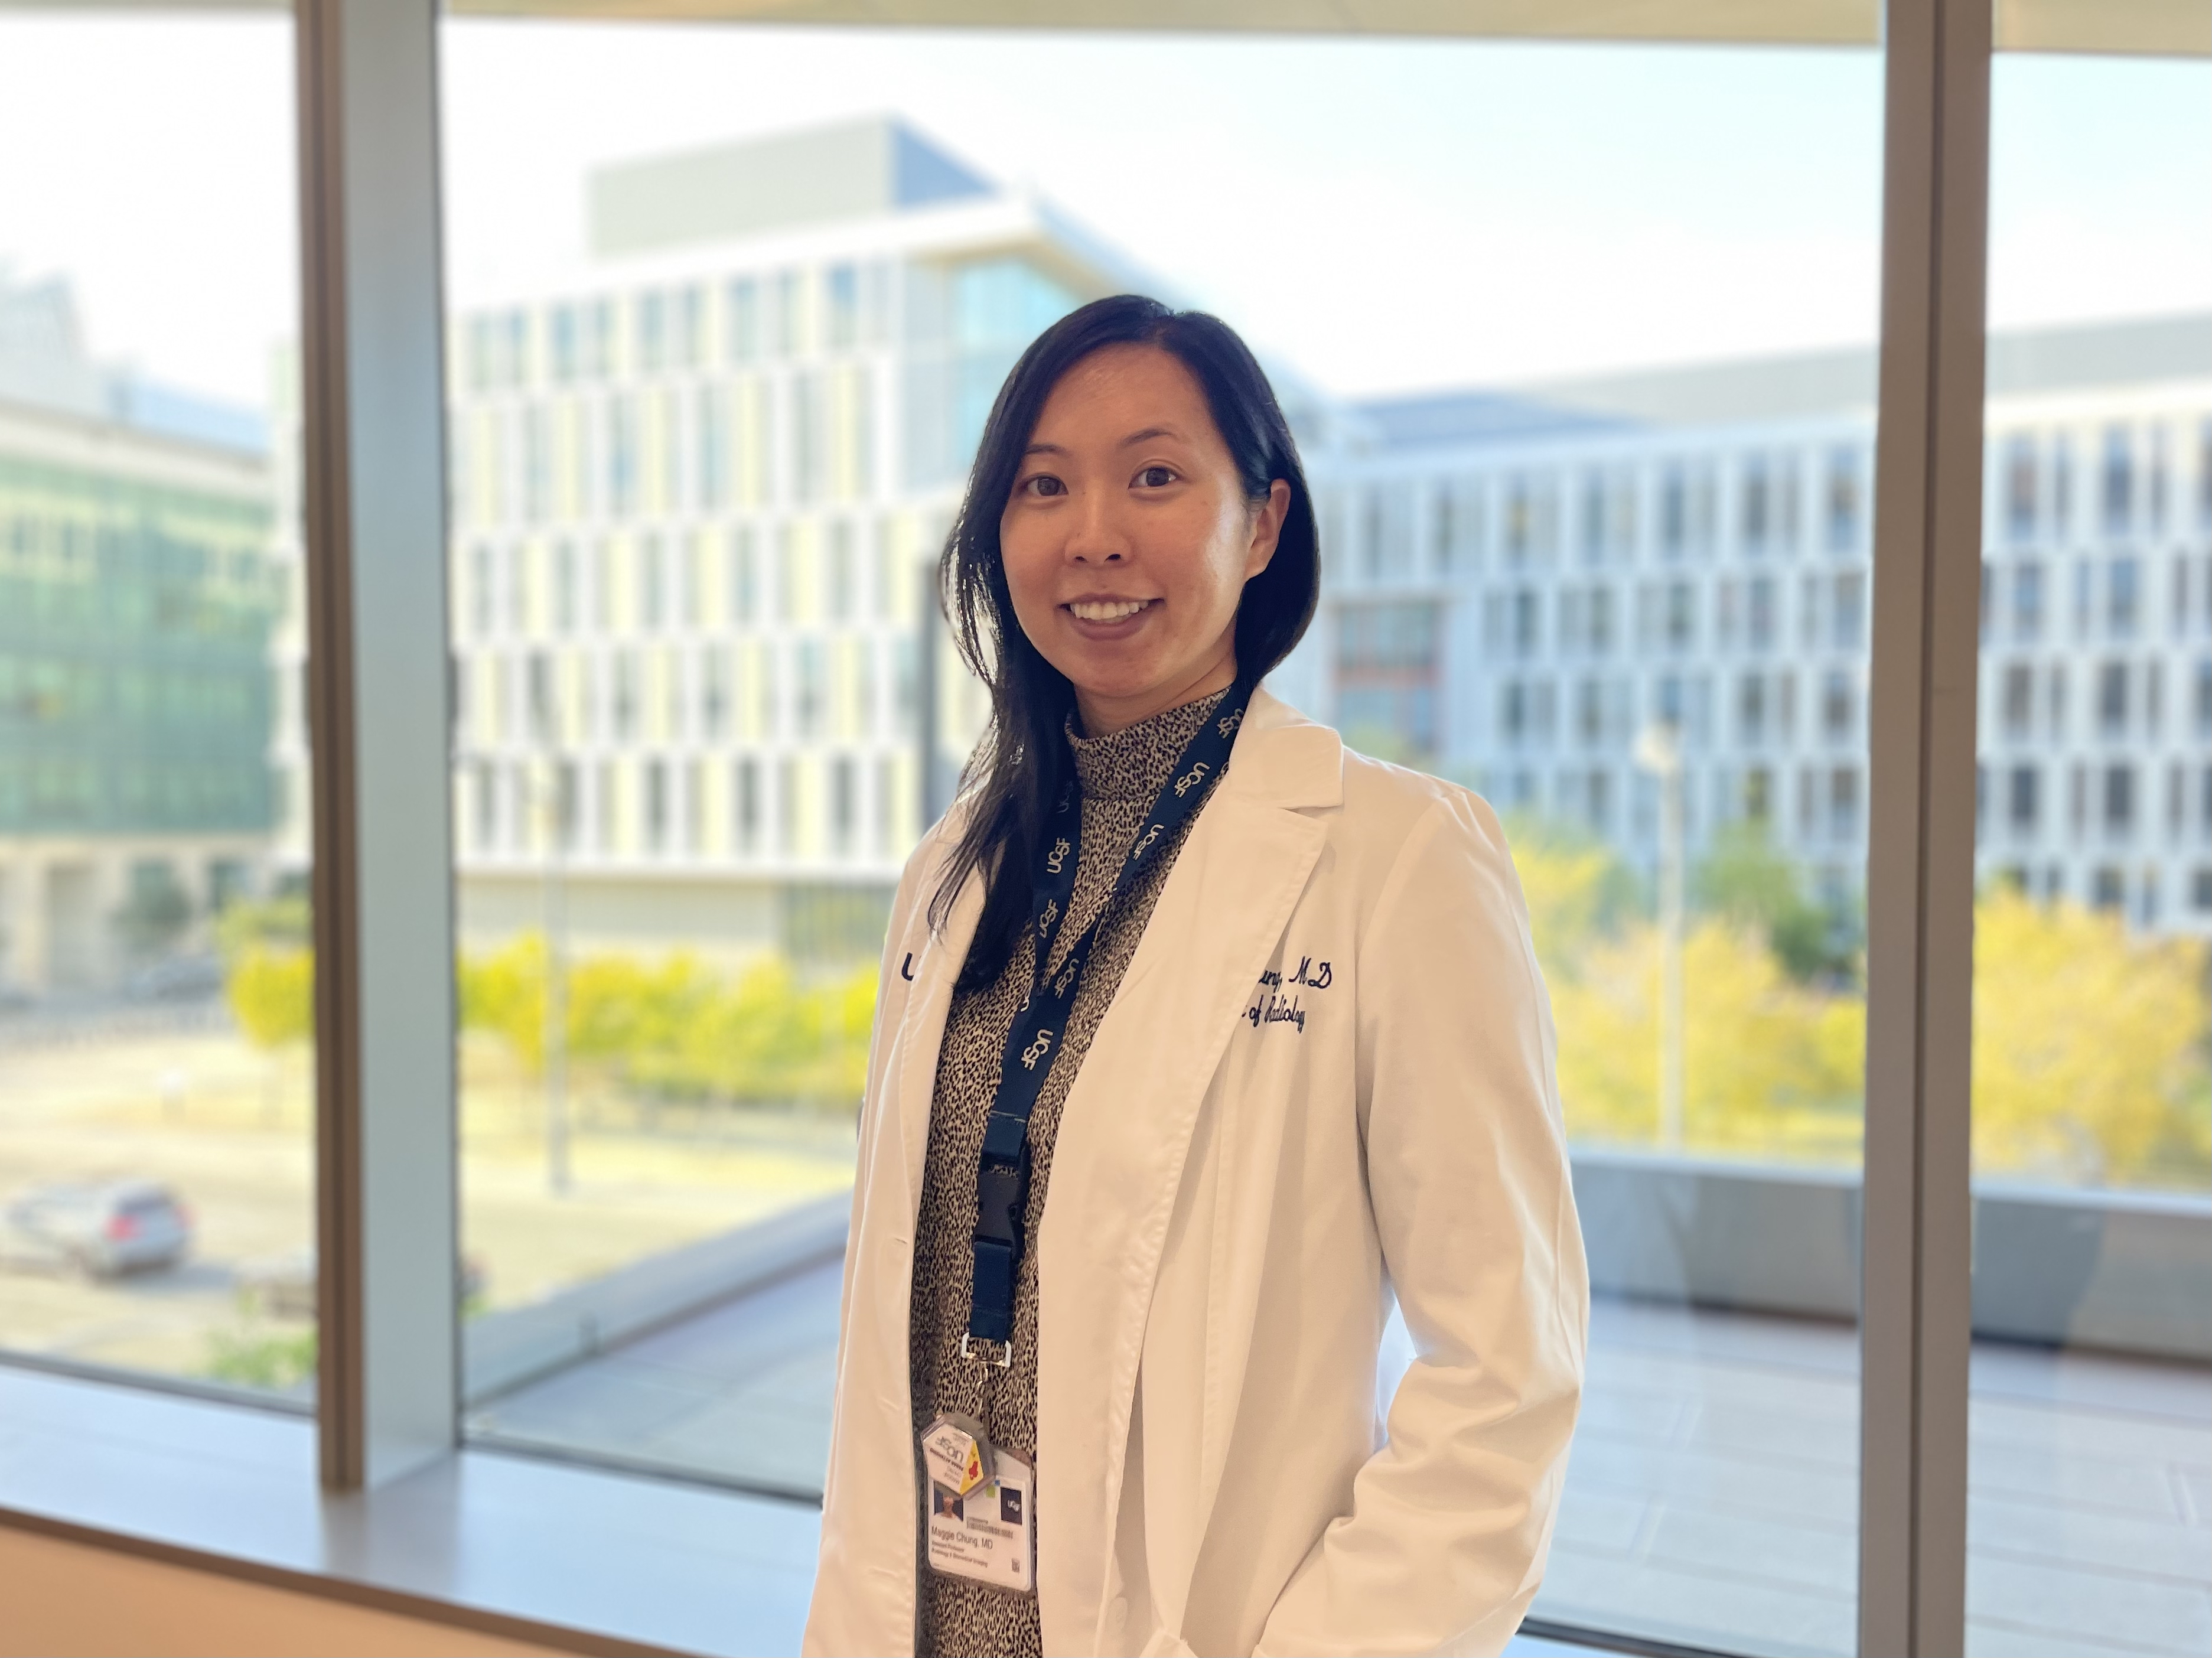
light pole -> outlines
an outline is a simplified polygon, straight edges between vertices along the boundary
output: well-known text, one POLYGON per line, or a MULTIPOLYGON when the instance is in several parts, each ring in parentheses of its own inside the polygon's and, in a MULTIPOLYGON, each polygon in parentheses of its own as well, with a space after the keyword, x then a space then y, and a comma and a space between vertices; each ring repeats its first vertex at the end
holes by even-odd
POLYGON ((1673 721, 1649 723, 1638 736, 1634 754, 1638 766, 1656 776, 1660 787, 1660 839, 1659 907, 1662 955, 1660 1026, 1661 1038, 1658 1142, 1668 1152, 1680 1151, 1683 1139, 1686 1079, 1684 985, 1684 811, 1681 757, 1677 728, 1673 721))
POLYGON ((556 1196, 567 1195, 571 1187, 569 1130, 566 1090, 566 972, 564 851, 572 805, 563 787, 557 747, 551 740, 549 720, 545 782, 540 796, 544 806, 547 849, 544 873, 544 922, 546 943, 545 982, 543 1040, 546 1099, 546 1132, 549 1188, 556 1196))

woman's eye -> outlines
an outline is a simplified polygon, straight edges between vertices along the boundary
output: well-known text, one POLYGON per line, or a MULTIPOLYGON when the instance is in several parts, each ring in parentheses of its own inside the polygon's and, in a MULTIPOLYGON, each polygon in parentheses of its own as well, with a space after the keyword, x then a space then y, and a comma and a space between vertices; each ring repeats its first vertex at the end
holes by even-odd
POLYGON ((1036 475, 1024 481, 1021 487, 1024 492, 1038 496, 1055 496, 1065 493, 1065 486, 1060 479, 1050 475, 1036 475))
POLYGON ((1171 468, 1162 465, 1156 465, 1140 470, 1136 481, 1140 487, 1155 489, 1165 487, 1175 481, 1176 476, 1171 468))

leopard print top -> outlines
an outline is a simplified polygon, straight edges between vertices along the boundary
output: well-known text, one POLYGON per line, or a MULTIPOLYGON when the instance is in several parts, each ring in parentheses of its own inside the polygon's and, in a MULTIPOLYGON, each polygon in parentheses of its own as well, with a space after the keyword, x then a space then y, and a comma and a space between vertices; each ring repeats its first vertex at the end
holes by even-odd
MULTIPOLYGON (((969 1317, 976 1167, 1004 1044, 1033 975, 1035 941, 1026 932, 1005 969, 989 987, 954 996, 940 1049, 915 1251, 910 1317, 910 1372, 915 1435, 939 1413, 962 1412, 982 1422, 992 1442, 1035 1464, 1036 1442, 1036 1339, 1039 1304, 1036 1249, 1025 1249, 1018 1273, 1011 1367, 961 1356, 958 1349, 969 1317)), ((1223 691, 1094 740, 1068 734, 1082 793, 1082 848, 1069 913, 1056 933, 1052 967, 1106 904, 1123 858, 1185 746, 1227 694, 1223 691)), ((1029 1122, 1032 1169, 1024 1215, 1024 1236, 1035 1242, 1047 1199, 1056 1130, 1068 1091, 1133 953, 1195 812, 1103 922, 1069 1014, 1067 1029, 1029 1122)), ((928 1570, 918 1515, 918 1653, 955 1658, 1042 1658, 1037 1602, 928 1570)), ((1039 1554, 1050 1548, 1050 1515, 1040 1506, 1035 1515, 1039 1554)))

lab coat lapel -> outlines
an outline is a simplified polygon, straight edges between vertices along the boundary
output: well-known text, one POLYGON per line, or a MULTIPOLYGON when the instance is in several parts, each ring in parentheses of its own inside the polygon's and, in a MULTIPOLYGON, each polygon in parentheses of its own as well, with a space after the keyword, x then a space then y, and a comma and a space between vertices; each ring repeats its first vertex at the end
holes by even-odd
POLYGON ((914 987, 901 1022, 896 1098, 907 1194, 908 1224, 903 1234, 911 1248, 914 1220, 918 1214, 924 1179, 936 1073, 952 993, 977 928, 984 898, 984 882, 972 876, 958 892, 940 933, 927 928, 926 902, 920 909, 923 920, 913 949, 914 987))
MULTIPOLYGON (((1052 1186, 1038 1239, 1040 1272, 1058 1314, 1041 1321, 1038 1500, 1052 1533, 1038 1564, 1045 1649, 1087 1651, 1095 1644, 1119 1503, 1134 1388, 1153 1285, 1198 1112, 1256 979, 1271 957, 1328 835, 1325 823, 1285 805, 1264 752, 1271 734, 1248 727, 1218 794, 1199 817, 1163 890, 1136 955, 1086 1057, 1064 1109, 1054 1151, 1052 1186)), ((1338 762, 1334 734, 1320 733, 1338 762)))

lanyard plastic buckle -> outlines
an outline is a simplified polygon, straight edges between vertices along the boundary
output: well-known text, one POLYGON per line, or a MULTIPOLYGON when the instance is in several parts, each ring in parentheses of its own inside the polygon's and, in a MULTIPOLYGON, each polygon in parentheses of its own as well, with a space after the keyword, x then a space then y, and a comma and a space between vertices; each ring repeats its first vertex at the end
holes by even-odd
POLYGON ((993 1242, 1018 1253, 1022 1240, 1023 1212, 1026 1205, 1027 1160, 1025 1157, 1012 1164, 985 1158, 978 1166, 977 1215, 973 1237, 975 1242, 993 1242))

